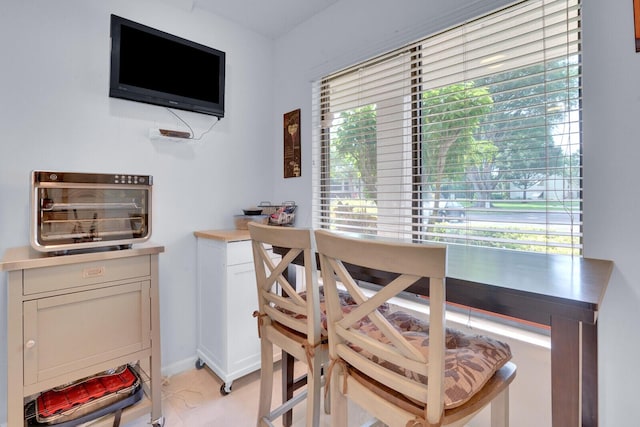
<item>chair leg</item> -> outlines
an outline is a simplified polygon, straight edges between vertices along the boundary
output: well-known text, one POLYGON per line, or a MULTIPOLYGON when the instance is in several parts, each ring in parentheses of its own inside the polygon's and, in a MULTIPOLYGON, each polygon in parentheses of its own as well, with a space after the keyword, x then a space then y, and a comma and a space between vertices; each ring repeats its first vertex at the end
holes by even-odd
MULTIPOLYGON (((294 364, 295 358, 284 350, 282 352, 281 364, 282 370, 282 402, 287 402, 293 397, 295 381, 294 376, 294 364)), ((282 417, 283 427, 290 427, 292 423, 293 410, 288 410, 282 417)))
POLYGON ((331 427, 343 427, 348 425, 348 412, 347 414, 348 407, 347 398, 342 393, 342 378, 339 366, 335 366, 332 371, 332 375, 330 382, 329 390, 331 402, 330 406, 331 410, 331 427))
POLYGON ((262 337, 261 342, 261 361, 260 390, 257 426, 261 427, 263 417, 269 417, 272 402, 273 380, 273 344, 268 340, 262 337))
POLYGON ((509 389, 507 388, 492 400, 491 405, 491 427, 509 427, 509 389))
POLYGON ((320 419, 320 406, 322 389, 321 391, 322 364, 317 361, 313 361, 312 366, 308 366, 307 375, 307 426, 319 427, 320 419))

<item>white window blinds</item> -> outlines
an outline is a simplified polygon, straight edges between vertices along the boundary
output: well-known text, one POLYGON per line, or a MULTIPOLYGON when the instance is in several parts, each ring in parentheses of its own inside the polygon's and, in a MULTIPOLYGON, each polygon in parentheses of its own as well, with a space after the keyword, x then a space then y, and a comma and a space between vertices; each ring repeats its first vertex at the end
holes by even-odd
POLYGON ((323 78, 314 87, 313 226, 415 240, 580 255, 581 251, 581 100, 580 5, 578 0, 527 0, 323 78))

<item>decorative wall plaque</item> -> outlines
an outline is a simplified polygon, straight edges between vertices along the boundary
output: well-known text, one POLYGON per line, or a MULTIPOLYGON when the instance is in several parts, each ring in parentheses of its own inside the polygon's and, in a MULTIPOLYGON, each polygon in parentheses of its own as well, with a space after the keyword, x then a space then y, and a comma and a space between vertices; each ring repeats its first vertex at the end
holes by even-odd
POLYGON ((640 52, 640 0, 635 0, 633 1, 634 11, 634 17, 635 37, 635 46, 636 52, 640 52))
POLYGON ((301 176, 301 152, 300 129, 300 116, 301 110, 299 109, 284 114, 283 126, 284 142, 284 178, 298 177, 301 176))

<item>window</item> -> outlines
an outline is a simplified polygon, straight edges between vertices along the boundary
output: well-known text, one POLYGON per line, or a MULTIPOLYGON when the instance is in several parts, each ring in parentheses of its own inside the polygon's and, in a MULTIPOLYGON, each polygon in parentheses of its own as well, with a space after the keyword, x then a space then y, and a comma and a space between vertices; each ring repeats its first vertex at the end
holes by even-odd
POLYGON ((317 227, 423 241, 578 255, 582 252, 581 98, 580 7, 578 0, 530 0, 519 3, 328 76, 314 85, 314 118, 313 223, 317 227))

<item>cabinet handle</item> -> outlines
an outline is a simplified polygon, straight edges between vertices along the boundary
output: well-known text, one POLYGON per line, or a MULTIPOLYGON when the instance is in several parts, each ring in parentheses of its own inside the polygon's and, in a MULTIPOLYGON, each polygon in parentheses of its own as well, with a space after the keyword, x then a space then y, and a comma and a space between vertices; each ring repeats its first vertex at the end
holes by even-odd
POLYGON ((30 349, 34 347, 36 343, 35 340, 31 339, 26 342, 25 347, 28 349, 30 349))

